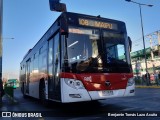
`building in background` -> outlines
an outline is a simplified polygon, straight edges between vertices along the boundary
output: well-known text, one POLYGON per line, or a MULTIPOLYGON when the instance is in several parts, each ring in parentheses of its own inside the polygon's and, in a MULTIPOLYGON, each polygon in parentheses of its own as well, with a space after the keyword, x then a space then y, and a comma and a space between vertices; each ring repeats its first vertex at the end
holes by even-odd
MULTIPOLYGON (((145 42, 146 42, 148 46, 146 48, 146 52, 147 64, 148 68, 147 68, 149 73, 152 74, 154 74, 158 72, 159 70, 160 72, 160 31, 155 31, 157 32, 154 32, 145 36, 145 42)), ((132 65, 132 70, 133 68, 134 75, 138 76, 142 76, 142 75, 146 74, 145 69, 146 69, 145 64, 145 59, 143 51, 143 49, 142 49, 131 53, 132 65)), ((138 46, 136 46, 137 43, 135 42, 133 46, 133 47, 137 47, 142 48, 138 43, 138 46)), ((139 39, 138 41, 140 41, 139 39)))

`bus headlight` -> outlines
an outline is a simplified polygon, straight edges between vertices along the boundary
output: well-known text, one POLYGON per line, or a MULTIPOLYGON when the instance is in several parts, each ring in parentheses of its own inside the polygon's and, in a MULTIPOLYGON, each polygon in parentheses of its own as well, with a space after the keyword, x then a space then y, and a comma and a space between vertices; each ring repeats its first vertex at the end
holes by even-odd
POLYGON ((64 80, 67 85, 75 89, 85 89, 82 82, 79 80, 70 79, 66 79, 64 80))
POLYGON ((133 86, 131 85, 135 84, 135 82, 134 78, 129 78, 128 81, 127 86, 133 86))

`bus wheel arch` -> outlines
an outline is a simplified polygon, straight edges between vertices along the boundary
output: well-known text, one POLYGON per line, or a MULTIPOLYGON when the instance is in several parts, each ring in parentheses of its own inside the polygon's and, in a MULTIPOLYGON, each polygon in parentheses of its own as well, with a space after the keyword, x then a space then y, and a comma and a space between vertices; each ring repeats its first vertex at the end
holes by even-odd
POLYGON ((40 78, 39 87, 39 98, 41 103, 46 106, 48 104, 48 100, 46 98, 46 92, 45 81, 43 77, 41 80, 40 78))
POLYGON ((25 92, 26 94, 25 89, 25 82, 22 83, 21 91, 23 95, 23 98, 27 98, 27 94, 26 96, 25 92))

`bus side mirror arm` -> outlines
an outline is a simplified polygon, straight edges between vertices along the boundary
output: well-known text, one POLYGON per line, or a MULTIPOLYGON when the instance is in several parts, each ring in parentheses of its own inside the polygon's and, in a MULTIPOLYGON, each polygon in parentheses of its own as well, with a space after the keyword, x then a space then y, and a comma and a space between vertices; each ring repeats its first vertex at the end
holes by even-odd
POLYGON ((130 53, 132 50, 132 42, 130 37, 128 36, 129 49, 130 53))

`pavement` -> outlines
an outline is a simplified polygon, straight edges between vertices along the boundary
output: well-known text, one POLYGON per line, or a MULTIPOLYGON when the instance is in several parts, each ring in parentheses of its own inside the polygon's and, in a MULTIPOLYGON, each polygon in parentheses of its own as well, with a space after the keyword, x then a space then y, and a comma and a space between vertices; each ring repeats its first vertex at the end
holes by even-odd
POLYGON ((145 86, 147 85, 136 85, 136 88, 156 88, 160 89, 160 84, 159 86, 155 85, 145 86))
POLYGON ((2 105, 0 107, 0 111, 2 111, 3 107, 7 105, 13 105, 18 103, 17 99, 16 101, 13 97, 11 97, 7 94, 5 94, 2 98, 2 105), (1 108, 2 108, 2 109, 1 110, 1 108))
MULTIPOLYGON (((11 105, 18 104, 18 100, 16 100, 16 99, 12 97, 7 94, 5 94, 2 99, 2 106, 0 106, 0 110, 1 111, 2 110, 1 107, 2 108, 7 105, 11 105)), ((160 89, 160 86, 154 85, 149 86, 143 85, 136 85, 136 88, 151 88, 160 89)))

